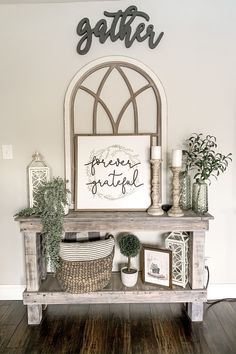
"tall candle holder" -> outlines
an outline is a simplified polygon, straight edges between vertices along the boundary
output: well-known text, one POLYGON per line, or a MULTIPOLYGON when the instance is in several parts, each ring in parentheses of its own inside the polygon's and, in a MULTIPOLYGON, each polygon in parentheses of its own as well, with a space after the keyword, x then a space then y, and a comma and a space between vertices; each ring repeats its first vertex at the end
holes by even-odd
POLYGON ((172 173, 173 173, 172 188, 172 193, 173 205, 169 211, 168 210, 168 215, 172 217, 180 217, 184 215, 183 210, 179 207, 180 195, 180 184, 179 175, 181 171, 181 167, 171 167, 172 173))
POLYGON ((161 160, 159 159, 151 159, 150 162, 151 162, 152 170, 152 182, 151 180, 152 189, 151 193, 152 205, 148 208, 147 213, 150 215, 155 216, 159 216, 164 214, 164 212, 161 207, 159 202, 160 196, 160 180, 159 176, 161 160))

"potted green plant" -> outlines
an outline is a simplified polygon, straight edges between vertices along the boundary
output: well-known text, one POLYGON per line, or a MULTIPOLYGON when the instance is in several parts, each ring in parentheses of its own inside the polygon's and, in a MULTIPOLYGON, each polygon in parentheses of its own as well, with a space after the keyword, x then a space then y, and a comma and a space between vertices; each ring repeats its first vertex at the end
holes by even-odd
POLYGON ((129 233, 123 233, 118 240, 118 244, 120 249, 121 254, 127 257, 128 257, 128 261, 127 266, 121 268, 121 276, 122 282, 125 286, 130 287, 134 286, 136 284, 138 276, 138 270, 135 268, 131 267, 131 258, 137 256, 140 250, 141 245, 139 240, 137 236, 133 234, 129 233))
POLYGON ((217 152, 217 145, 215 136, 209 135, 204 136, 202 133, 198 134, 194 133, 191 137, 186 140, 187 145, 187 149, 185 150, 186 162, 189 169, 193 169, 195 173, 193 177, 195 181, 193 185, 193 192, 192 205, 193 209, 196 213, 205 214, 208 210, 208 182, 210 183, 211 176, 216 178, 227 169, 230 160, 232 161, 231 155, 233 154, 229 153, 227 155, 217 152))
POLYGON ((26 208, 19 212, 16 216, 22 217, 26 217, 34 215, 40 217, 42 222, 43 227, 42 231, 43 237, 43 253, 45 257, 50 263, 52 271, 56 271, 59 266, 59 254, 62 231, 63 231, 63 220, 65 213, 65 208, 68 204, 68 200, 67 198, 69 191, 66 187, 66 181, 59 177, 57 177, 39 187, 35 195, 35 205, 31 208, 26 208))

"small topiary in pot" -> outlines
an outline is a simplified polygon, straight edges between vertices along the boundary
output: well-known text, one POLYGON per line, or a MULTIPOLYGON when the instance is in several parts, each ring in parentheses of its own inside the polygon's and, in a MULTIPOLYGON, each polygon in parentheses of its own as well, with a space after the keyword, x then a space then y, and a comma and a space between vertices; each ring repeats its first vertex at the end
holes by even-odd
POLYGON ((135 285, 137 281, 138 274, 138 270, 134 268, 131 267, 131 258, 136 257, 138 254, 140 250, 141 245, 139 240, 137 236, 133 234, 129 233, 123 233, 120 237, 118 241, 118 243, 120 250, 121 254, 127 257, 128 261, 127 266, 126 266, 121 269, 121 276, 123 284, 128 287, 131 287, 135 285))

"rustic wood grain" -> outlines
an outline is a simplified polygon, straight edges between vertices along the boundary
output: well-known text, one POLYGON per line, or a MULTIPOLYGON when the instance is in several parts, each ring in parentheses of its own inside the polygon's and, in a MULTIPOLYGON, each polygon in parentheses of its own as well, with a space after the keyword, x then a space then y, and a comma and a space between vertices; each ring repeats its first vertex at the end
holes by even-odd
POLYGON ((109 306, 105 305, 98 305, 94 306, 90 306, 84 329, 83 338, 80 350, 80 354, 103 353, 107 353, 106 345, 108 340, 107 333, 109 317, 109 306))
POLYGON ((190 242, 190 277, 189 282, 192 289, 202 289, 204 286, 204 269, 205 263, 204 265, 205 259, 204 260, 205 254, 205 233, 202 231, 195 231, 191 233, 190 242))
POLYGON ((131 339, 130 322, 131 324, 130 315, 130 304, 113 304, 109 306, 109 317, 107 337, 108 339, 106 349, 107 349, 107 353, 112 354, 126 354, 131 353, 131 339))
MULTIPOLYGON (((236 343, 235 338, 236 337, 232 338, 233 343, 232 347, 228 339, 228 337, 226 333, 228 328, 230 326, 229 322, 226 328, 225 329, 222 325, 219 319, 214 310, 216 307, 215 308, 211 307, 212 308, 206 309, 206 310, 204 318, 205 329, 204 336, 207 342, 209 347, 211 348, 211 352, 215 354, 233 354, 236 352, 236 348, 235 343, 236 343), (209 331, 209 327, 211 323, 212 328, 209 331), (222 335, 225 339, 223 342, 222 339, 222 335)), ((225 316, 227 316, 228 317, 226 313, 225 316)))
POLYGON ((182 347, 179 335, 179 331, 178 327, 176 323, 176 319, 172 312, 169 304, 151 304, 150 307, 153 326, 154 331, 158 344, 158 349, 157 353, 173 353, 178 352, 181 354, 177 349, 182 347), (173 336, 173 332, 177 334, 176 336, 173 336))
POLYGON ((63 304, 102 303, 135 303, 180 302, 194 302, 192 303, 205 302, 207 299, 207 294, 206 290, 202 289, 193 290, 188 287, 184 288, 177 286, 173 286, 173 289, 150 286, 147 284, 142 283, 140 275, 136 286, 129 288, 124 287, 121 281, 119 272, 114 272, 112 275, 111 286, 114 286, 114 288, 107 287, 100 291, 81 294, 73 294, 62 291, 55 277, 48 277, 47 281, 43 282, 39 291, 32 292, 28 291, 24 292, 23 297, 24 304, 30 305, 37 304, 63 304))
POLYGON ((209 347, 203 334, 204 332, 204 322, 192 322, 190 321, 186 312, 183 307, 179 303, 176 307, 175 304, 170 304, 171 311, 170 316, 174 317, 175 321, 174 322, 176 327, 175 331, 180 339, 181 345, 184 349, 184 353, 207 354, 212 354, 209 347))
MULTIPOLYGON (((139 211, 131 212, 115 212, 117 211, 109 212, 89 212, 83 211, 77 212, 71 210, 64 220, 64 227, 65 231, 81 231, 85 230, 90 231, 99 231, 116 230, 120 231, 129 229, 132 230, 141 230, 180 231, 189 231, 208 230, 209 226, 209 220, 214 219, 210 214, 205 214, 204 216, 200 216, 191 211, 186 211, 183 217, 170 217, 166 214, 156 217, 148 215, 146 212, 139 211)), ((20 221, 21 231, 34 231, 41 232, 42 228, 40 218, 34 217, 27 218, 16 218, 17 221, 20 221)))
POLYGON ((158 353, 158 344, 157 339, 154 334, 154 331, 151 316, 150 305, 146 304, 141 306, 138 304, 130 304, 130 318, 131 324, 130 328, 131 334, 131 347, 133 353, 141 354, 145 353, 149 354, 154 353, 158 353), (139 339, 137 342, 137 336, 139 339))
POLYGON ((235 328, 236 318, 236 303, 219 303, 213 306, 205 305, 204 322, 194 323, 189 320, 181 304, 140 304, 72 305, 49 305, 40 325, 36 326, 28 326, 25 306, 20 301, 0 302, 0 308, 7 306, 4 321, 0 321, 0 354, 37 354, 41 353, 46 354, 79 354, 83 353, 96 354, 187 354, 236 354, 235 328))
POLYGON ((214 219, 209 213, 202 216, 197 215, 191 211, 187 211, 182 218, 170 217, 165 214, 161 216, 154 217, 149 215, 145 212, 136 212, 132 211, 126 212, 71 212, 64 218, 64 231, 82 231, 87 230, 100 231, 115 230, 120 231, 129 229, 134 230, 182 231, 186 231, 190 232, 190 238, 192 243, 190 249, 190 285, 192 289, 175 287, 172 290, 143 284, 140 278, 135 288, 125 288, 120 281, 120 275, 113 275, 111 281, 103 291, 86 294, 72 294, 64 292, 59 288, 56 280, 49 276, 42 282, 46 275, 46 266, 42 258, 42 236, 40 233, 42 229, 40 218, 35 217, 25 218, 17 218, 16 220, 20 222, 20 227, 25 239, 25 247, 26 269, 27 288, 23 295, 24 302, 28 307, 28 321, 32 324, 38 324, 42 317, 42 305, 47 304, 79 304, 130 303, 149 303, 182 302, 189 303, 188 310, 188 314, 193 321, 198 321, 202 320, 203 312, 203 302, 205 302, 207 297, 207 292, 203 288, 205 231, 209 229, 209 220, 214 219))

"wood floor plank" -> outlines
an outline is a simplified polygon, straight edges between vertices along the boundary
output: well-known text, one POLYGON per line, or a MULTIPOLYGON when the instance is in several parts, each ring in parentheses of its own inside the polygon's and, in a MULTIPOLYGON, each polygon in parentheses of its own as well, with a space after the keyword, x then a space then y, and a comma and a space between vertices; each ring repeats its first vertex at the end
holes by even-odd
POLYGON ((84 325, 89 309, 89 305, 52 305, 48 307, 44 320, 41 325, 40 336, 45 339, 38 345, 39 353, 79 353, 79 352, 83 338, 84 325))
POLYGON ((14 334, 9 341, 7 347, 7 349, 13 351, 20 350, 24 351, 25 349, 32 340, 31 341, 32 337, 34 342, 34 346, 38 344, 40 340, 40 334, 38 330, 37 326, 28 326, 27 321, 27 314, 25 313, 21 321, 16 328, 14 334))
POLYGON ((103 354, 107 353, 107 340, 108 340, 107 336, 109 317, 109 305, 99 304, 94 305, 90 305, 88 316, 86 320, 84 330, 82 343, 79 354, 103 354))
POLYGON ((2 322, 2 318, 3 319, 7 316, 7 312, 9 311, 10 304, 6 305, 1 305, 0 308, 0 322, 2 322))
POLYGON ((150 304, 151 309, 153 326, 158 343, 158 353, 169 354, 182 354, 182 348, 180 339, 177 334, 178 330, 175 319, 173 315, 169 304, 150 304))
POLYGON ((64 346, 65 353, 79 353, 82 346, 84 335, 85 324, 88 317, 89 309, 90 309, 90 305, 86 304, 87 305, 75 305, 69 306, 68 312, 66 317, 65 326, 66 330, 64 334, 64 343, 63 348, 64 346))
POLYGON ((129 304, 111 304, 109 311, 109 317, 107 337, 108 339, 106 349, 108 354, 131 354, 131 342, 130 325, 130 321, 129 304))
POLYGON ((16 325, 0 325, 0 351, 1 353, 1 348, 6 348, 10 340, 10 339, 13 335, 16 327, 14 326, 16 325))
POLYGON ((151 314, 150 305, 148 304, 130 304, 130 319, 131 341, 131 352, 135 354, 153 354, 158 353, 158 344, 153 327, 151 314))
POLYGON ((219 321, 215 313, 214 308, 215 305, 211 307, 206 307, 204 314, 204 329, 203 333, 202 333, 212 353, 217 354, 235 354, 236 352, 236 345, 233 352, 232 351, 231 347, 228 342, 226 334, 223 327, 219 321), (224 338, 224 340, 221 339, 224 338))
POLYGON ((4 312, 2 315, 1 320, 1 324, 14 325, 18 325, 22 319, 26 312, 26 308, 27 307, 23 306, 22 301, 11 301, 10 305, 8 307, 4 312))
POLYGON ((2 306, 6 306, 7 304, 7 306, 11 305, 12 301, 10 300, 1 300, 0 303, 0 308, 2 306))
POLYGON ((231 303, 223 302, 221 304, 217 304, 213 306, 213 310, 215 315, 217 319, 221 324, 228 339, 228 343, 231 349, 231 353, 236 353, 236 346, 235 342, 236 338, 236 322, 234 318, 232 317, 232 313, 234 310, 231 303))
POLYGON ((204 330, 204 322, 191 322, 185 310, 184 309, 184 305, 180 304, 170 304, 171 309, 172 313, 175 317, 175 321, 177 328, 177 332, 181 343, 182 349, 185 353, 198 354, 211 354, 209 348, 205 339, 202 334, 204 330))
POLYGON ((0 354, 7 354, 144 354, 236 354, 236 303, 220 303, 209 307, 207 304, 203 322, 192 323, 182 309, 181 304, 118 304, 86 305, 49 305, 43 315, 43 320, 41 324, 36 326, 28 326, 25 306, 21 302, 13 301, 7 303, 0 302, 0 310, 2 314, 2 321, 0 321, 0 354))

